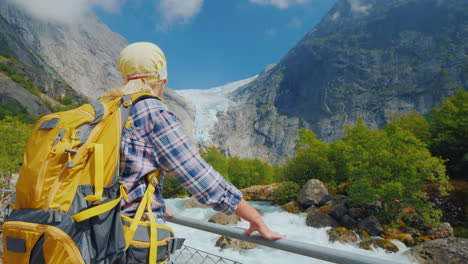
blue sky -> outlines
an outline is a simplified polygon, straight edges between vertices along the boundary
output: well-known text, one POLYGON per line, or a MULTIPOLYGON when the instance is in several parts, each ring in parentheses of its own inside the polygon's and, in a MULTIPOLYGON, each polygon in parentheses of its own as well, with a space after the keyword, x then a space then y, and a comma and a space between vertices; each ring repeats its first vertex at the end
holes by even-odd
POLYGON ((114 31, 125 37, 130 42, 147 41, 155 43, 163 49, 168 61, 169 87, 176 89, 206 89, 253 76, 259 73, 269 64, 278 62, 306 33, 316 25, 337 0, 157 0, 129 0, 120 2, 117 8, 108 8, 99 5, 95 10, 100 19, 114 31))

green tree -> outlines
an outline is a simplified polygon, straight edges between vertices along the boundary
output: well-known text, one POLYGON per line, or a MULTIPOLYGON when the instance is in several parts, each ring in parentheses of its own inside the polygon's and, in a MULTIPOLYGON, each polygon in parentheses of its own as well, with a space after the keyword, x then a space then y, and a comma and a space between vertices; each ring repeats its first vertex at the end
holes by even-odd
POLYGON ((462 89, 458 89, 452 97, 445 99, 441 107, 432 109, 429 115, 430 130, 432 135, 432 140, 430 148, 433 155, 441 157, 447 160, 447 168, 449 175, 455 178, 462 178, 467 179, 468 163, 468 92, 462 89))
POLYGON ((432 157, 425 144, 413 135, 410 131, 403 129, 396 124, 388 124, 384 130, 373 131, 365 126, 362 120, 358 120, 356 126, 347 128, 341 144, 334 145, 335 148, 342 148, 335 152, 344 154, 340 165, 348 180, 352 182, 348 194, 353 203, 359 205, 369 205, 379 200, 384 206, 383 216, 389 221, 394 221, 400 209, 407 206, 412 206, 424 216, 426 221, 432 223, 438 222, 440 217, 440 211, 432 208, 430 204, 420 202, 426 198, 425 185, 430 183, 439 190, 442 194, 446 194, 450 187, 442 159, 432 157))
POLYGON ((14 117, 7 116, 2 120, 0 120, 0 146, 2 146, 0 149, 0 173, 2 177, 1 183, 3 188, 8 188, 13 174, 18 172, 20 167, 19 164, 22 160, 23 154, 27 140, 31 132, 31 125, 25 123, 14 117))
POLYGON ((301 129, 299 132, 299 136, 296 142, 296 153, 295 157, 288 159, 286 162, 284 170, 287 180, 294 182, 300 185, 305 184, 310 179, 318 179, 324 181, 329 181, 333 180, 334 170, 328 158, 328 156, 330 145, 317 139, 315 134, 311 130, 301 129))
POLYGON ((212 146, 204 150, 201 151, 201 156, 216 170, 228 180, 229 180, 228 167, 228 160, 216 147, 212 146))
POLYGON ((399 127, 410 132, 421 141, 428 145, 430 144, 431 140, 431 133, 428 121, 418 113, 414 111, 406 115, 394 116, 389 124, 400 126, 399 127))

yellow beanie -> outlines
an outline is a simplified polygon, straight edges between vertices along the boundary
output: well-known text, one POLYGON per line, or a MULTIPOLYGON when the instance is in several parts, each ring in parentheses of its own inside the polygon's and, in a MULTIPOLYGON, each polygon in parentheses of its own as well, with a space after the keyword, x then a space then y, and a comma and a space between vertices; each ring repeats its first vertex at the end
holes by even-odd
POLYGON ((120 52, 118 60, 119 69, 125 82, 130 78, 139 77, 154 77, 160 80, 167 80, 167 73, 165 56, 161 49, 155 44, 147 42, 140 42, 129 45, 120 52))

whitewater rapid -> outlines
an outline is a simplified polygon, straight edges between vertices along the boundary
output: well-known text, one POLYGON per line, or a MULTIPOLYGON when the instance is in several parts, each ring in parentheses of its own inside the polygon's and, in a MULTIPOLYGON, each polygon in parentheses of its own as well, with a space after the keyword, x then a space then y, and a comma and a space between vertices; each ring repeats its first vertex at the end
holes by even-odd
MULTIPOLYGON (((267 202, 249 202, 260 211, 267 225, 273 230, 282 234, 286 235, 288 239, 340 250, 352 252, 385 259, 392 260, 398 263, 412 263, 404 253, 409 248, 399 241, 392 240, 400 249, 398 253, 387 254, 384 250, 378 249, 371 251, 363 250, 352 244, 329 243, 326 231, 330 228, 312 228, 305 224, 306 213, 292 214, 286 212, 279 206, 272 206, 267 202)), ((261 246, 254 249, 238 251, 227 249, 221 250, 214 246, 216 241, 221 236, 218 235, 178 225, 171 223, 167 223, 176 231, 176 236, 186 238, 185 245, 246 264, 280 264, 291 263, 300 264, 331 263, 261 246)), ((206 222, 213 215, 218 213, 212 209, 188 208, 182 208, 187 198, 179 198, 177 199, 166 199, 166 204, 168 209, 177 215, 191 218, 206 222)), ((248 228, 248 222, 242 221, 232 227, 248 228)))
POLYGON ((223 86, 216 87, 202 90, 203 89, 198 89, 176 90, 176 92, 183 97, 195 107, 195 116, 193 134, 196 141, 201 144, 209 141, 209 132, 214 126, 218 119, 218 115, 227 111, 229 107, 233 106, 235 103, 229 98, 229 94, 239 88, 251 82, 257 78, 256 76, 250 78, 230 83, 223 86))

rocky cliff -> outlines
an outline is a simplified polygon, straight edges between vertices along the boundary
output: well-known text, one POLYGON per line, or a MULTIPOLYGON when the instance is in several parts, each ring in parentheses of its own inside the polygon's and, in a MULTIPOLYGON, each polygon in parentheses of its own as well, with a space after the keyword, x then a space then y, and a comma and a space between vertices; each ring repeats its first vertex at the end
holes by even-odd
POLYGON ((436 0, 340 0, 320 22, 273 68, 265 71, 252 83, 234 92, 231 98, 243 103, 220 117, 214 133, 214 140, 225 153, 247 157, 259 157, 275 162, 279 162, 292 155, 298 128, 311 128, 321 140, 331 141, 341 137, 344 131, 343 124, 353 124, 358 116, 372 128, 380 127, 389 121, 393 114, 407 113, 413 110, 425 115, 431 107, 438 106, 444 97, 450 96, 458 86, 468 88, 467 56, 468 40, 468 2, 461 0, 444 1, 436 0))

